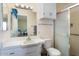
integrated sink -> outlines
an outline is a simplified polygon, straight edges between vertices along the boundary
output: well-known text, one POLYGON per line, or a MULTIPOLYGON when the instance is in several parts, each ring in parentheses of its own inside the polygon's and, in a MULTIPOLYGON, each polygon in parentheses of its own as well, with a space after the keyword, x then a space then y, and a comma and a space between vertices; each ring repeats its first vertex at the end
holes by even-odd
POLYGON ((19 46, 17 45, 21 46, 25 46, 26 44, 26 46, 38 44, 42 44, 44 41, 42 39, 36 38, 31 38, 31 40, 30 40, 26 38, 21 39, 23 38, 20 39, 22 40, 18 40, 16 39, 15 41, 15 39, 11 41, 7 42, 4 42, 3 47, 8 47, 12 46, 10 47, 15 46, 19 46))
POLYGON ((29 39, 21 41, 21 46, 27 45, 25 46, 30 46, 38 44, 42 44, 43 42, 43 40, 39 39, 34 39, 28 40, 29 39))

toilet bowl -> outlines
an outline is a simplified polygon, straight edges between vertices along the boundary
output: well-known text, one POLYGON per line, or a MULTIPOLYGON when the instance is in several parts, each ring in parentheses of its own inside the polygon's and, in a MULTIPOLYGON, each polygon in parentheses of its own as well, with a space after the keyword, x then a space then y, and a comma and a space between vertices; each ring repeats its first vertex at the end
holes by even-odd
POLYGON ((48 55, 51 56, 60 56, 61 55, 60 51, 54 48, 48 48, 47 51, 48 51, 48 55))
POLYGON ((44 47, 47 51, 47 55, 50 56, 60 56, 61 54, 61 52, 59 50, 52 47, 51 48, 52 44, 52 40, 50 39, 46 39, 44 43, 44 47))

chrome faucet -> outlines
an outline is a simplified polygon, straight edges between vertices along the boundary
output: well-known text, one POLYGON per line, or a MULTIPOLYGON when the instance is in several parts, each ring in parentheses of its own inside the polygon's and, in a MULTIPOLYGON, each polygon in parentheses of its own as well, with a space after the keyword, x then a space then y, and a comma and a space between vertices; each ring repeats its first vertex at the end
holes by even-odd
POLYGON ((31 40, 30 35, 28 35, 26 40, 31 40))

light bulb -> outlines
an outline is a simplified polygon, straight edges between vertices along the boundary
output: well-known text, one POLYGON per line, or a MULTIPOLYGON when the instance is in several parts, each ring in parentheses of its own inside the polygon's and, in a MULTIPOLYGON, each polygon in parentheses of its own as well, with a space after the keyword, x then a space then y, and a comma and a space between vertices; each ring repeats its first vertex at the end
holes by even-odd
POLYGON ((29 6, 26 6, 27 9, 29 6))
POLYGON ((24 5, 21 5, 21 8, 24 8, 24 5))
POLYGON ((20 4, 16 4, 16 7, 20 6, 18 5, 20 4))
POLYGON ((32 7, 29 8, 32 9, 32 7))

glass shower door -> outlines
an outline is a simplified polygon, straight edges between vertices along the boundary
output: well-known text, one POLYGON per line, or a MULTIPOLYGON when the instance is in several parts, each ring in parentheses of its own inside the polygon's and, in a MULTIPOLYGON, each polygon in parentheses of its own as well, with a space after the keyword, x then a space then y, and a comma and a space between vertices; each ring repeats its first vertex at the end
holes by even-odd
POLYGON ((55 22, 55 48, 59 49, 61 51, 61 55, 65 56, 69 56, 69 51, 70 47, 69 40, 70 33, 70 29, 69 16, 69 10, 67 10, 62 12, 58 14, 57 13, 57 18, 55 22))

